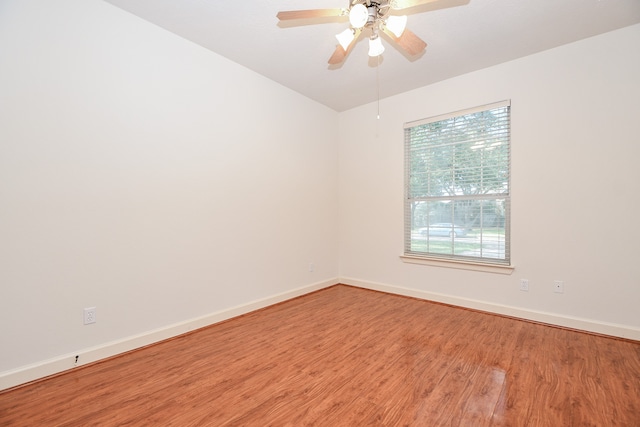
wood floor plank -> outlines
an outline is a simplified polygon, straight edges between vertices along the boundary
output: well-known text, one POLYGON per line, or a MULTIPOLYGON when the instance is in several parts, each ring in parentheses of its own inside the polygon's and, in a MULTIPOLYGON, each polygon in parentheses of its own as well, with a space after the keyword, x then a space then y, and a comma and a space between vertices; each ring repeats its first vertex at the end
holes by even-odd
POLYGON ((408 298, 339 285, 267 308, 151 346, 22 387, 0 393, 0 425, 5 426, 124 426, 355 426, 640 426, 640 343, 592 335, 408 298))
POLYGON ((572 403, 576 425, 593 426, 603 425, 605 421, 614 426, 639 425, 640 415, 640 357, 637 346, 627 342, 618 342, 602 340, 592 336, 588 336, 583 339, 570 338, 574 361, 570 375, 575 388, 572 403), (628 398, 633 395, 635 399, 628 398))

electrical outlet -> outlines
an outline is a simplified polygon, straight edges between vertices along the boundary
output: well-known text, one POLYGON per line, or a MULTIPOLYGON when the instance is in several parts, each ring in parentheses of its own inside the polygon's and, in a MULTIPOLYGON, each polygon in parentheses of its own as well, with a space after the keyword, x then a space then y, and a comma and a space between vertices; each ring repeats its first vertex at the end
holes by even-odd
POLYGON ((96 307, 92 307, 88 308, 85 308, 83 314, 84 325, 93 324, 91 323, 96 323, 96 307))
POLYGON ((563 281, 557 280, 555 281, 554 282, 554 292, 557 293, 563 293, 564 291, 564 286, 563 281))
POLYGON ((309 263, 309 272, 313 272, 315 271, 315 267, 314 263, 309 263))
POLYGON ((529 283, 528 279, 520 279, 520 290, 523 291, 529 291, 529 283))

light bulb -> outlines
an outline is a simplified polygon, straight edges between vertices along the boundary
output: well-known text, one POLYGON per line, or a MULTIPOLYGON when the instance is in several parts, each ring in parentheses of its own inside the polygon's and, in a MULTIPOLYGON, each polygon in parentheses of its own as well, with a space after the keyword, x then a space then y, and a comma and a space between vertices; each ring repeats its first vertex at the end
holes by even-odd
POLYGON ((407 16, 389 16, 386 21, 385 25, 387 29, 393 33, 396 37, 400 37, 405 29, 407 21, 407 16))
POLYGON ((350 28, 348 28, 335 36, 337 39, 339 43, 343 48, 346 51, 349 46, 353 40, 355 36, 354 35, 354 31, 350 28))
POLYGON ((353 28, 360 28, 364 27, 367 22, 368 16, 368 12, 366 7, 363 4, 359 3, 352 6, 349 13, 349 19, 350 23, 353 28))
POLYGON ((376 38, 371 38, 369 41, 369 50, 368 55, 372 57, 374 57, 378 56, 384 52, 384 46, 383 46, 380 38, 378 37, 374 37, 376 38))

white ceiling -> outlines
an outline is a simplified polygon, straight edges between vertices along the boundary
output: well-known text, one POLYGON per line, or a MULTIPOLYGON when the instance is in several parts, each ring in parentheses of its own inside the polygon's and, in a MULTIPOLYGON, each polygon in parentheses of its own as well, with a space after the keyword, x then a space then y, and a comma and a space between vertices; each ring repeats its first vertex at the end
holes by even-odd
POLYGON ((337 44, 335 35, 349 26, 346 20, 330 19, 280 24, 275 14, 282 10, 341 8, 348 7, 349 0, 115 0, 104 0, 257 72, 337 111, 343 111, 378 99, 377 71, 379 75, 381 99, 442 80, 640 22, 640 0, 441 0, 431 4, 408 9, 408 28, 428 44, 425 54, 420 57, 408 59, 388 39, 382 40, 386 48, 376 71, 376 63, 367 56, 367 41, 362 37, 341 67, 330 68, 327 62, 337 44))

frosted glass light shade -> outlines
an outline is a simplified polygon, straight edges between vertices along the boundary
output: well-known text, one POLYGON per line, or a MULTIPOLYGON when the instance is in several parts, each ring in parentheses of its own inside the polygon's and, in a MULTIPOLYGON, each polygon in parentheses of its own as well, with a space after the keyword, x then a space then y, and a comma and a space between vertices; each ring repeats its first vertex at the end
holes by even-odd
POLYGON ((350 10, 349 15, 349 19, 350 23, 353 28, 362 28, 367 22, 368 17, 368 13, 367 9, 363 4, 359 3, 360 4, 353 5, 350 10))
POLYGON ((386 20, 386 28, 393 33, 396 37, 400 37, 404 31, 406 27, 407 20, 407 16, 397 16, 391 15, 386 20))
POLYGON ((343 48, 346 51, 349 46, 353 40, 354 38, 354 34, 353 29, 349 28, 336 35, 336 37, 339 43, 343 48))
POLYGON ((383 46, 380 38, 378 37, 374 37, 376 38, 371 38, 369 41, 369 50, 368 55, 372 57, 374 57, 378 56, 384 52, 384 46, 383 46))

